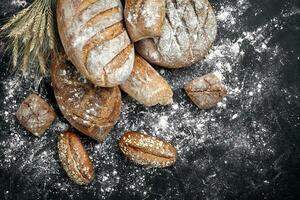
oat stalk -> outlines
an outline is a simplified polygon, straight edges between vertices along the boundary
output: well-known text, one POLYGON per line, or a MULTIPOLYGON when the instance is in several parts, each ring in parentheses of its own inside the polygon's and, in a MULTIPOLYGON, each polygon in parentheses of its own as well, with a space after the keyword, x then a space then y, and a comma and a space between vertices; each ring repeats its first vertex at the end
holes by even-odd
POLYGON ((39 69, 41 75, 45 75, 47 71, 47 61, 52 51, 56 51, 56 43, 57 39, 55 19, 54 13, 55 5, 55 0, 35 0, 31 5, 24 9, 19 12, 0 28, 0 37, 7 38, 8 43, 8 47, 12 50, 12 56, 13 66, 19 69, 24 73, 28 71, 30 67, 34 67, 35 69, 39 69))

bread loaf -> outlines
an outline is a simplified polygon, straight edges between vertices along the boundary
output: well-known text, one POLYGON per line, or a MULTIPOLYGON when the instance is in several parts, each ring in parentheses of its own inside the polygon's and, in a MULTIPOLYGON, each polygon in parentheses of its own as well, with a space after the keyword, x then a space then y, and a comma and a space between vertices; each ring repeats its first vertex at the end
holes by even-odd
POLYGON ((151 39, 145 39, 140 41, 135 45, 138 52, 143 57, 151 63, 169 68, 178 68, 188 66, 201 60, 208 52, 211 47, 216 36, 217 26, 215 16, 212 8, 208 0, 166 0, 166 17, 161 35, 162 36, 151 39))
POLYGON ((124 12, 126 27, 130 37, 133 42, 135 42, 145 38, 150 38, 160 36, 165 17, 165 0, 126 0, 125 8, 124 12))
POLYGON ((32 94, 26 98, 21 104, 17 112, 16 111, 16 116, 19 121, 27 130, 33 134, 38 137, 42 136, 52 123, 56 116, 56 115, 53 110, 49 105, 49 104, 36 94, 32 94))
POLYGON ((58 152, 60 160, 63 166, 63 167, 70 178, 76 183, 80 185, 86 185, 90 183, 94 178, 94 170, 93 165, 86 150, 85 149, 78 136, 75 134, 71 132, 65 132, 59 136, 58 143, 58 152))
POLYGON ((61 55, 52 58, 51 75, 53 88, 57 102, 65 118, 77 129, 83 133, 91 137, 99 142, 103 142, 105 138, 118 119, 121 111, 121 95, 118 87, 108 88, 102 88, 94 86, 91 82, 87 81, 75 68, 72 64, 66 61, 65 56, 61 55))
POLYGON ((218 101, 219 103, 227 93, 227 91, 224 85, 223 86, 219 77, 213 73, 210 73, 198 78, 197 78, 185 85, 184 89, 193 102, 201 109, 208 109, 213 107, 217 105, 218 101))
POLYGON ((164 105, 171 104, 173 101, 172 97, 173 93, 171 88, 165 79, 148 63, 143 58, 136 54, 135 62, 133 70, 130 76, 125 83, 120 86, 122 90, 138 101, 138 102, 147 106, 152 106, 158 104, 164 105))
POLYGON ((120 0, 57 0, 57 18, 59 34, 66 53, 68 57, 75 66, 85 77, 96 85, 104 87, 112 87, 121 84, 127 79, 131 72, 134 60, 134 48, 130 41, 129 37, 123 25, 123 9, 120 0))
POLYGON ((139 133, 139 132, 132 131, 124 134, 121 138, 119 142, 119 146, 121 150, 129 159, 137 164, 152 167, 166 167, 170 166, 174 164, 176 160, 176 150, 171 144, 166 142, 162 140, 146 134, 139 133))

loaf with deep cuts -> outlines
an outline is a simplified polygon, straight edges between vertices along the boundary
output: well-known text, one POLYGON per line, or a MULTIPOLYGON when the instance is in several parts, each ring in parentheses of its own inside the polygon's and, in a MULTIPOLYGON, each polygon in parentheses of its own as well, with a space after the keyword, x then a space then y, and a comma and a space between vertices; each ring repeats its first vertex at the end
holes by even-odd
POLYGON ((131 72, 134 60, 134 49, 123 23, 123 8, 120 0, 57 0, 57 19, 59 35, 66 53, 68 57, 78 70, 89 80, 96 85, 103 87, 112 87, 121 84, 127 79, 131 72))
POLYGON ((87 80, 84 76, 80 74, 72 64, 66 60, 66 56, 62 54, 60 55, 53 56, 52 61, 51 72, 52 84, 58 105, 64 116, 70 123, 74 127, 78 130, 96 140, 99 142, 103 142, 113 126, 114 126, 118 119, 121 111, 121 94, 118 87, 104 88, 98 87, 87 80))
POLYGON ((138 53, 151 63, 164 67, 171 68, 177 68, 189 66, 199 61, 206 56, 216 37, 217 25, 213 9, 208 0, 166 0, 166 16, 162 32, 160 37, 144 39, 136 43, 136 48, 138 53))

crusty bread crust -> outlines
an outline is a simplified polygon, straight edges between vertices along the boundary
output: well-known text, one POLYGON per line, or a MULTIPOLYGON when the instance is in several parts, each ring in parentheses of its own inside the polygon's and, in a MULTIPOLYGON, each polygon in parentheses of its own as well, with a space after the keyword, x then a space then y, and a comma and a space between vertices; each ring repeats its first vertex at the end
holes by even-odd
POLYGON ((67 63, 66 56, 58 55, 52 58, 51 74, 52 84, 57 102, 65 118, 77 129, 83 133, 91 137, 99 142, 103 142, 113 126, 114 126, 118 119, 121 111, 121 94, 118 87, 108 88, 102 88, 95 86, 84 78, 75 68, 71 63, 67 63))
POLYGON ((217 25, 213 9, 208 1, 209 0, 188 0, 184 1, 180 0, 166 0, 166 17, 161 35, 162 36, 151 39, 145 39, 137 42, 136 47, 137 52, 149 62, 167 68, 179 68, 189 66, 197 62, 206 56, 216 37, 217 25))
POLYGON ((125 20, 126 27, 130 37, 133 42, 136 42, 142 39, 156 37, 160 36, 165 18, 165 0, 126 0, 124 12, 125 20))
POLYGON ((121 84, 127 79, 131 72, 134 60, 134 48, 123 25, 123 9, 120 0, 103 0, 99 1, 93 0, 57 0, 57 18, 59 34, 66 53, 68 57, 75 66, 85 77, 96 85, 103 87, 112 87, 121 84))
POLYGON ((120 88, 140 103, 147 106, 153 106, 158 104, 165 105, 171 104, 173 101, 172 96, 173 98, 173 92, 167 81, 163 77, 146 61, 140 56, 136 54, 134 67, 132 72, 130 76, 125 83, 120 86, 120 88))

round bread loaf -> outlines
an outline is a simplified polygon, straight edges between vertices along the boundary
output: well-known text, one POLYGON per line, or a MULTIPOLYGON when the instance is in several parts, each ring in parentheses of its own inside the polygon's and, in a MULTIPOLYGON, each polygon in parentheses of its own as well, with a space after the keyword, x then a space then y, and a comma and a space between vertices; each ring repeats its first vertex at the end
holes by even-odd
POLYGON ((121 111, 121 94, 118 87, 108 88, 102 88, 94 86, 91 82, 87 81, 76 69, 71 63, 67 63, 65 56, 60 55, 52 58, 51 75, 53 88, 57 102, 64 116, 70 123, 70 124, 83 133, 102 143, 105 138, 118 119, 121 111))
POLYGON ((112 87, 121 84, 127 79, 131 72, 134 61, 134 48, 126 31, 123 24, 123 9, 120 0, 58 0, 57 5, 57 18, 59 34, 66 53, 68 57, 75 66, 85 77, 96 85, 104 87, 112 87))
POLYGON ((138 53, 150 62, 163 67, 172 68, 178 68, 192 65, 206 56, 216 37, 217 27, 215 16, 212 8, 208 0, 166 0, 166 17, 161 35, 162 36, 151 39, 145 39, 138 42, 136 46, 138 53))

